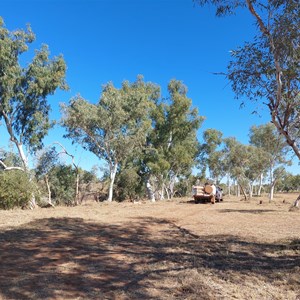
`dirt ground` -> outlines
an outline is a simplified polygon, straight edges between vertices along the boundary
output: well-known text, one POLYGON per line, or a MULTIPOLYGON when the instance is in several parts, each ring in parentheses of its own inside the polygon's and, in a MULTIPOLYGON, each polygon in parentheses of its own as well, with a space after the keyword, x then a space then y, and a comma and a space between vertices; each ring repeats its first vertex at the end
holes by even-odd
POLYGON ((271 204, 263 197, 263 203, 259 205, 260 198, 254 198, 250 201, 241 201, 235 197, 224 198, 224 202, 213 204, 196 204, 190 199, 177 199, 170 201, 130 203, 104 203, 86 202, 80 206, 68 208, 63 207, 29 210, 0 211, 0 299, 181 299, 300 299, 300 210, 289 211, 296 194, 277 195, 271 204))

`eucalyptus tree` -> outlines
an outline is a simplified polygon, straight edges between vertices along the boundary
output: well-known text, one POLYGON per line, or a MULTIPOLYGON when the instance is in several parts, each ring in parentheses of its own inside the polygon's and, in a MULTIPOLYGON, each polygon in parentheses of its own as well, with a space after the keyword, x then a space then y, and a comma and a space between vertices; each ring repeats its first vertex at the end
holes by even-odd
POLYGON ((290 160, 287 159, 287 156, 289 148, 285 141, 283 136, 277 134, 276 127, 271 123, 266 124, 258 126, 252 126, 250 130, 250 143, 255 146, 261 149, 266 153, 267 157, 267 163, 265 166, 265 170, 268 170, 269 176, 270 188, 269 199, 272 200, 274 195, 274 189, 279 175, 280 177, 282 167, 287 164, 290 164, 290 160))
MULTIPOLYGON (((248 145, 244 148, 247 152, 248 156, 248 161, 246 165, 245 166, 245 178, 247 178, 249 186, 249 198, 251 198, 253 194, 253 190, 254 184, 255 182, 259 182, 261 178, 261 174, 265 171, 268 166, 269 158, 269 153, 268 153, 261 148, 252 145, 248 145)), ((260 192, 260 190, 258 190, 258 195, 260 192)))
POLYGON ((157 104, 152 113, 152 128, 148 140, 148 155, 145 156, 144 164, 150 176, 154 177, 154 181, 156 184, 155 190, 159 190, 160 198, 164 199, 165 190, 169 199, 174 193, 174 186, 177 179, 190 173, 192 168, 196 163, 196 157, 198 149, 198 142, 196 134, 202 122, 203 118, 198 115, 198 110, 192 107, 192 101, 187 96, 187 87, 181 81, 175 80, 171 80, 168 86, 169 98, 157 104))
POLYGON ((237 97, 245 96, 249 99, 255 101, 260 101, 268 107, 270 113, 271 119, 277 130, 285 139, 287 143, 293 150, 296 156, 300 159, 300 51, 300 6, 298 0, 231 0, 226 1, 220 0, 193 0, 200 5, 212 4, 216 6, 216 12, 217 16, 222 16, 231 14, 239 8, 246 8, 255 20, 257 33, 253 41, 247 42, 242 46, 231 52, 232 58, 228 66, 227 76, 237 97))
POLYGON ((37 164, 35 170, 37 179, 43 178, 47 188, 48 194, 48 202, 51 206, 52 204, 51 189, 50 185, 49 174, 51 170, 57 164, 58 160, 58 154, 54 146, 52 147, 44 150, 38 158, 37 164))
MULTIPOLYGON (((0 121, 2 121, 9 135, 11 141, 16 147, 22 162, 22 166, 23 170, 28 171, 28 153, 25 152, 24 145, 30 152, 34 152, 43 146, 42 140, 52 125, 49 119, 50 105, 48 104, 47 97, 55 92, 57 88, 66 89, 67 87, 65 81, 66 65, 62 56, 51 59, 47 45, 43 45, 40 50, 36 50, 35 54, 31 62, 24 67, 21 66, 20 57, 23 53, 29 50, 29 45, 34 41, 35 37, 29 25, 26 30, 19 29, 14 31, 10 31, 5 27, 2 19, 0 17, 0 121)), ((5 167, 2 160, 1 166, 5 167)))
POLYGON ((206 129, 203 134, 203 142, 200 146, 199 151, 198 162, 198 166, 204 174, 207 168, 209 168, 210 176, 214 178, 218 181, 225 175, 225 171, 223 157, 224 159, 224 154, 222 150, 216 150, 221 146, 222 142, 222 132, 215 129, 206 129))
POLYGON ((245 187, 245 177, 246 167, 249 162, 249 154, 247 146, 237 141, 236 138, 230 137, 224 139, 224 153, 227 167, 227 171, 229 172, 230 177, 236 181, 238 186, 241 190, 246 201, 247 197, 245 187))
POLYGON ((146 137, 151 125, 151 121, 149 117, 149 111, 159 91, 158 87, 151 83, 145 83, 140 75, 135 82, 131 83, 124 81, 121 88, 116 88, 111 82, 104 86, 99 102, 95 104, 90 103, 79 95, 70 100, 69 105, 62 105, 63 118, 62 119, 62 125, 66 128, 67 132, 66 137, 72 139, 73 143, 78 143, 84 148, 90 151, 100 159, 104 159, 108 164, 110 179, 109 191, 107 200, 112 202, 113 196, 113 188, 116 174, 121 165, 133 152, 142 147, 145 143, 146 137))

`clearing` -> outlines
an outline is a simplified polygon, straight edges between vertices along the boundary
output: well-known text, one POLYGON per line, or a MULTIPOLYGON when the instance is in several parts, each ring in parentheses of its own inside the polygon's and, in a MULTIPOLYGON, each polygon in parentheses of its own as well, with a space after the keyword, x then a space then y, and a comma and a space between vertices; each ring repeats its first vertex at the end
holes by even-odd
POLYGON ((224 202, 213 204, 195 204, 189 199, 179 199, 154 203, 144 202, 138 204, 128 203, 100 203, 88 202, 80 206, 68 208, 64 207, 30 210, 0 211, 0 299, 172 299, 300 299, 300 210, 289 211, 292 201, 296 199, 296 194, 282 194, 276 196, 273 203, 269 203, 267 198, 255 198, 246 202, 234 197, 225 197, 224 202), (263 204, 258 203, 263 199, 263 204))

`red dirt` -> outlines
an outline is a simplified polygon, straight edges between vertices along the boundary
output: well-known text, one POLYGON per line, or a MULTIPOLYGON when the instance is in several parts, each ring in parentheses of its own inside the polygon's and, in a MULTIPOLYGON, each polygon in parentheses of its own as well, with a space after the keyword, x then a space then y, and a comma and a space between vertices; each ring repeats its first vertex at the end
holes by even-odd
POLYGON ((0 299, 174 299, 295 299, 300 296, 300 211, 288 212, 295 195, 281 195, 271 204, 265 198, 261 206, 258 198, 246 203, 233 197, 217 204, 195 204, 189 199, 180 199, 153 203, 145 202, 138 204, 128 203, 90 203, 72 208, 60 207, 27 211, 20 210, 8 211, 0 211, 0 257, 1 261, 0 284, 0 299))

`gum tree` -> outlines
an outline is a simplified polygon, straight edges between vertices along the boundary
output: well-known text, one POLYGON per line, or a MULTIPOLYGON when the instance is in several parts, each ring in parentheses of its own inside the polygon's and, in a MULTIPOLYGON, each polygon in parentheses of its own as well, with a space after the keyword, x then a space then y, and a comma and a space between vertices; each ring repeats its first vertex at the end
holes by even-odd
MULTIPOLYGON (((226 75, 230 82, 237 97, 246 96, 247 100, 260 101, 268 107, 271 121, 275 126, 279 134, 283 136, 286 141, 300 161, 300 56, 300 6, 298 0, 230 0, 226 1, 220 0, 193 0, 201 6, 208 4, 212 4, 216 6, 216 15, 219 16, 229 15, 239 8, 245 8, 253 17, 257 26, 257 33, 253 41, 247 42, 242 46, 237 49, 232 51, 232 61, 230 61, 226 75)), ((294 204, 298 206, 300 196, 294 204)))
POLYGON ((199 116, 197 108, 192 108, 192 103, 191 99, 187 97, 187 87, 181 81, 173 79, 169 82, 168 86, 169 98, 157 103, 155 108, 152 113, 152 129, 148 139, 148 154, 144 158, 144 164, 146 172, 154 179, 152 186, 155 186, 155 191, 160 195, 160 199, 164 199, 165 192, 167 193, 167 197, 170 198, 174 195, 174 187, 179 178, 184 177, 190 174, 193 166, 196 164, 196 157, 199 145, 196 134, 204 118, 199 116))
POLYGON ((265 170, 268 170, 269 175, 270 187, 269 199, 273 200, 275 185, 277 181, 280 174, 279 170, 281 170, 283 166, 290 163, 290 161, 286 159, 287 153, 289 149, 282 136, 278 136, 275 126, 270 123, 264 125, 256 126, 252 126, 250 130, 250 143, 266 152, 268 158, 265 170))
POLYGON ((150 83, 145 83, 142 77, 138 77, 137 82, 131 83, 124 81, 120 89, 116 88, 111 82, 104 86, 99 102, 95 104, 90 103, 80 96, 77 96, 70 101, 69 105, 63 105, 62 110, 63 114, 62 125, 66 128, 67 132, 66 136, 76 143, 95 154, 98 158, 106 161, 108 165, 110 180, 109 191, 107 200, 111 202, 113 198, 113 188, 116 175, 119 168, 126 159, 145 144, 146 136, 151 124, 149 116, 149 110, 152 103, 151 99, 157 94, 157 87, 150 83))
MULTIPOLYGON (((16 147, 22 162, 22 169, 28 172, 28 154, 24 148, 24 145, 32 154, 43 146, 42 140, 52 125, 49 119, 50 106, 47 100, 48 96, 53 94, 59 88, 63 89, 67 88, 64 78, 65 78, 66 66, 63 57, 61 56, 50 59, 48 47, 44 44, 40 50, 36 50, 35 54, 32 60, 26 67, 22 67, 20 63, 20 58, 21 54, 29 50, 29 45, 36 39, 29 25, 25 31, 20 29, 13 31, 9 31, 5 27, 2 19, 0 17, 0 120, 8 132, 11 141, 16 147)), ((12 169, 12 167, 8 168, 1 160, 0 163, 5 169, 12 169)))

